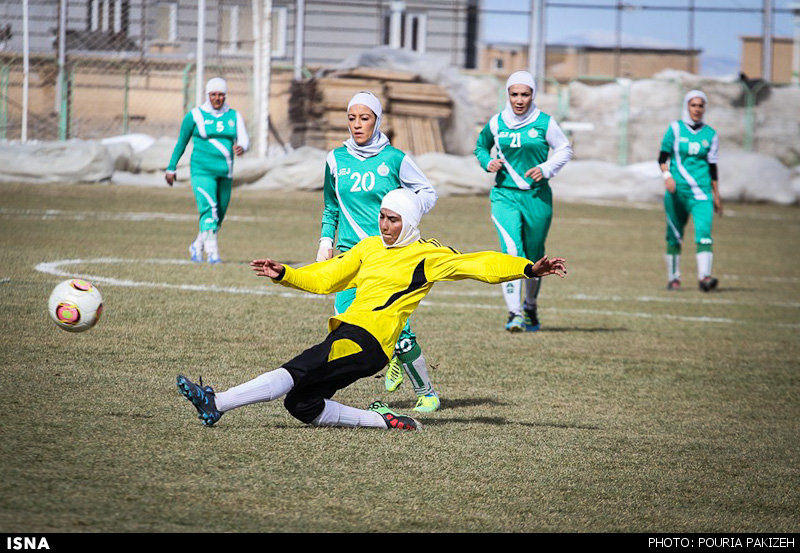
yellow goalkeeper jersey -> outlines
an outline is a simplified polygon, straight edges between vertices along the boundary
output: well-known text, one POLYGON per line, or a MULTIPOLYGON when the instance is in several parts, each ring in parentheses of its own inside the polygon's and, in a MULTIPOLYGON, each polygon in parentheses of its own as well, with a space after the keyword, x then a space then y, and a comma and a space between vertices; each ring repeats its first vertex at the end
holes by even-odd
POLYGON ((329 294, 353 287, 357 289, 355 299, 346 311, 329 319, 329 332, 334 330, 343 322, 358 326, 369 332, 380 342, 387 357, 391 358, 399 335, 407 319, 436 282, 472 279, 493 284, 527 277, 523 270, 532 262, 526 259, 490 251, 463 254, 434 240, 420 240, 402 248, 385 248, 380 237, 366 237, 345 253, 326 261, 311 264, 297 269, 286 266, 283 277, 276 281, 285 286, 317 294, 329 294))

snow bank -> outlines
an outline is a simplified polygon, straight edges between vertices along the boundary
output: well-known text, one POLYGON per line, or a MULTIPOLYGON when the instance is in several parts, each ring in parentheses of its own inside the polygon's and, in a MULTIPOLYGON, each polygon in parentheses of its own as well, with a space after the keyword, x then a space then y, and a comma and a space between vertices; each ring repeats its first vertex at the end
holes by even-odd
MULTIPOLYGON (((86 183, 106 181, 122 185, 165 186, 163 175, 175 142, 168 139, 137 140, 115 140, 104 143, 96 141, 78 141, 0 146, 0 161, 3 165, 0 182, 42 182, 86 183)), ((603 160, 572 159, 551 182, 556 199, 573 200, 608 200, 638 202, 660 202, 664 194, 663 181, 655 159, 623 166, 603 160)), ((741 202, 767 202, 788 205, 800 202, 800 166, 789 169, 774 157, 728 147, 719 154, 720 188, 724 201, 741 202)), ((234 185, 256 189, 279 190, 321 190, 327 151, 309 147, 302 147, 289 152, 274 150, 265 161, 246 156, 237 159, 234 168, 234 185)), ((487 194, 493 184, 493 176, 482 169, 473 155, 427 153, 413 158, 442 196, 487 194)), ((190 182, 188 151, 177 168, 177 180, 185 184, 190 182)))

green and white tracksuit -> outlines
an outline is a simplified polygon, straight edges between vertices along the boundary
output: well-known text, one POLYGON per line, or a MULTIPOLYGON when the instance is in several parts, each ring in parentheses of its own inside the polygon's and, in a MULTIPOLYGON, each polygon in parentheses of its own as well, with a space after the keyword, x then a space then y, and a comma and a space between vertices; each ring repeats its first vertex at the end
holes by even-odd
MULTIPOLYGON (((436 192, 422 172, 408 155, 388 144, 376 155, 365 157, 343 146, 330 151, 327 157, 324 178, 324 204, 321 228, 321 241, 335 241, 336 248, 342 252, 348 251, 364 238, 371 236, 379 236, 378 216, 383 196, 393 189, 404 187, 415 192, 421 202, 423 213, 429 212, 437 200, 436 192)), ((396 353, 412 383, 418 396, 432 392, 433 388, 427 373, 427 367, 416 337, 407 321, 397 342, 396 353)), ((335 310, 337 314, 345 312, 355 297, 355 287, 336 293, 335 310)))
POLYGON ((664 136, 661 145, 661 156, 670 158, 669 171, 677 187, 674 193, 666 191, 664 201, 666 216, 666 255, 668 275, 668 280, 680 279, 680 259, 685 227, 691 214, 695 230, 695 240, 698 259, 698 279, 711 275, 712 243, 712 225, 714 210, 712 187, 712 178, 709 164, 717 164, 719 139, 717 132, 711 127, 704 124, 696 130, 691 128, 683 120, 677 120, 671 123, 664 136))
POLYGON ((208 243, 208 239, 214 239, 224 219, 231 197, 234 159, 234 145, 238 144, 247 150, 249 146, 249 140, 242 115, 225 105, 219 110, 215 110, 207 103, 191 110, 183 119, 178 140, 174 149, 167 169, 167 173, 175 173, 178 164, 191 138, 193 146, 190 162, 191 181, 199 214, 199 224, 200 236, 207 236, 206 250, 215 244, 208 243))
MULTIPOLYGON (((535 261, 545 255, 545 244, 552 217, 552 195, 549 182, 572 157, 572 149, 568 140, 554 119, 537 108, 531 123, 518 128, 510 128, 500 113, 493 116, 480 133, 474 153, 482 167, 486 170, 493 159, 498 158, 504 162, 502 167, 495 175, 495 184, 490 193, 492 220, 496 228, 503 252, 535 261), (544 178, 538 182, 525 175, 526 171, 539 166, 544 178)), ((509 312, 519 316, 522 310, 521 290, 522 285, 520 280, 503 284, 503 293, 509 312)), ((534 278, 526 281, 525 308, 531 308, 536 305, 540 279, 534 278)))

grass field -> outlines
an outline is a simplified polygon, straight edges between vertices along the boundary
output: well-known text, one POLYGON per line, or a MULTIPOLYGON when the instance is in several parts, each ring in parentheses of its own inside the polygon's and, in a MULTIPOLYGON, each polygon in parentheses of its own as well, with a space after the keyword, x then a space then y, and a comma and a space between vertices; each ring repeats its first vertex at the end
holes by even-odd
MULTIPOLYGON (((309 428, 289 416, 279 401, 229 412, 215 428, 203 428, 173 383, 179 371, 222 389, 274 368, 323 338, 333 298, 301 295, 251 276, 248 261, 266 254, 290 263, 310 263, 317 249, 321 194, 237 190, 220 241, 224 265, 189 264, 187 247, 197 230, 191 190, 103 186, 0 186, 0 267, 2 418, 0 422, 0 531, 19 532, 799 532, 800 516, 800 208, 765 205, 728 205, 728 214, 715 222, 715 272, 720 279, 720 291, 704 295, 696 289, 693 245, 684 254, 684 291, 665 291, 662 213, 658 207, 558 203, 547 249, 568 259, 569 277, 546 279, 540 297, 543 331, 518 335, 506 334, 504 305, 499 288, 472 282, 438 284, 412 319, 442 399, 441 411, 421 418, 426 428, 421 433, 309 428), (74 274, 92 278, 104 294, 105 311, 98 327, 77 336, 57 329, 47 316, 47 299, 54 284, 74 274)), ((497 248, 486 197, 443 198, 422 225, 423 234, 465 251, 497 248)), ((379 398, 404 411, 414 406, 409 384, 389 395, 378 378, 363 380, 336 395, 340 402, 362 407, 379 398)))

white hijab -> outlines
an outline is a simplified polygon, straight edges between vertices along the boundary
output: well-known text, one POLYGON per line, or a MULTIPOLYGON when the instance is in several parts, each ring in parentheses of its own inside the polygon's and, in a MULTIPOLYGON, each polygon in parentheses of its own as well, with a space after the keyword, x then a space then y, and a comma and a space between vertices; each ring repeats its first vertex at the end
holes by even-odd
POLYGON ((199 107, 204 111, 209 113, 215 116, 219 116, 227 112, 230 108, 226 101, 218 110, 214 109, 209 100, 208 95, 213 92, 220 92, 226 95, 227 99, 227 84, 225 80, 218 77, 213 77, 207 82, 205 91, 206 97, 206 101, 199 107))
POLYGON ((707 108, 708 104, 708 100, 705 94, 699 90, 690 90, 684 98, 682 116, 682 121, 691 128, 695 129, 702 127, 704 123, 702 119, 696 122, 692 119, 689 113, 688 104, 693 98, 701 98, 707 108))
POLYGON ((533 77, 528 71, 517 71, 509 76, 505 88, 507 96, 506 106, 500 114, 506 126, 511 129, 517 129, 532 123, 537 118, 540 113, 534 101, 536 93, 536 85, 533 77), (509 88, 513 85, 523 85, 527 86, 531 89, 532 97, 531 104, 527 112, 521 115, 517 115, 514 111, 508 98, 508 94, 509 88))
POLYGON ((397 188, 387 193, 382 200, 381 207, 393 211, 401 216, 403 225, 401 232, 394 244, 388 245, 383 240, 382 234, 381 239, 386 248, 397 248, 406 246, 417 241, 420 237, 420 232, 418 228, 423 212, 421 202, 415 193, 406 188, 397 188))
POLYGON ((380 131, 382 116, 382 108, 379 99, 372 92, 363 91, 354 95, 347 106, 347 113, 353 105, 364 105, 370 109, 376 116, 376 121, 372 136, 368 142, 363 145, 358 145, 352 136, 343 143, 350 153, 356 157, 362 159, 372 157, 381 152, 390 142, 387 136, 380 131))

